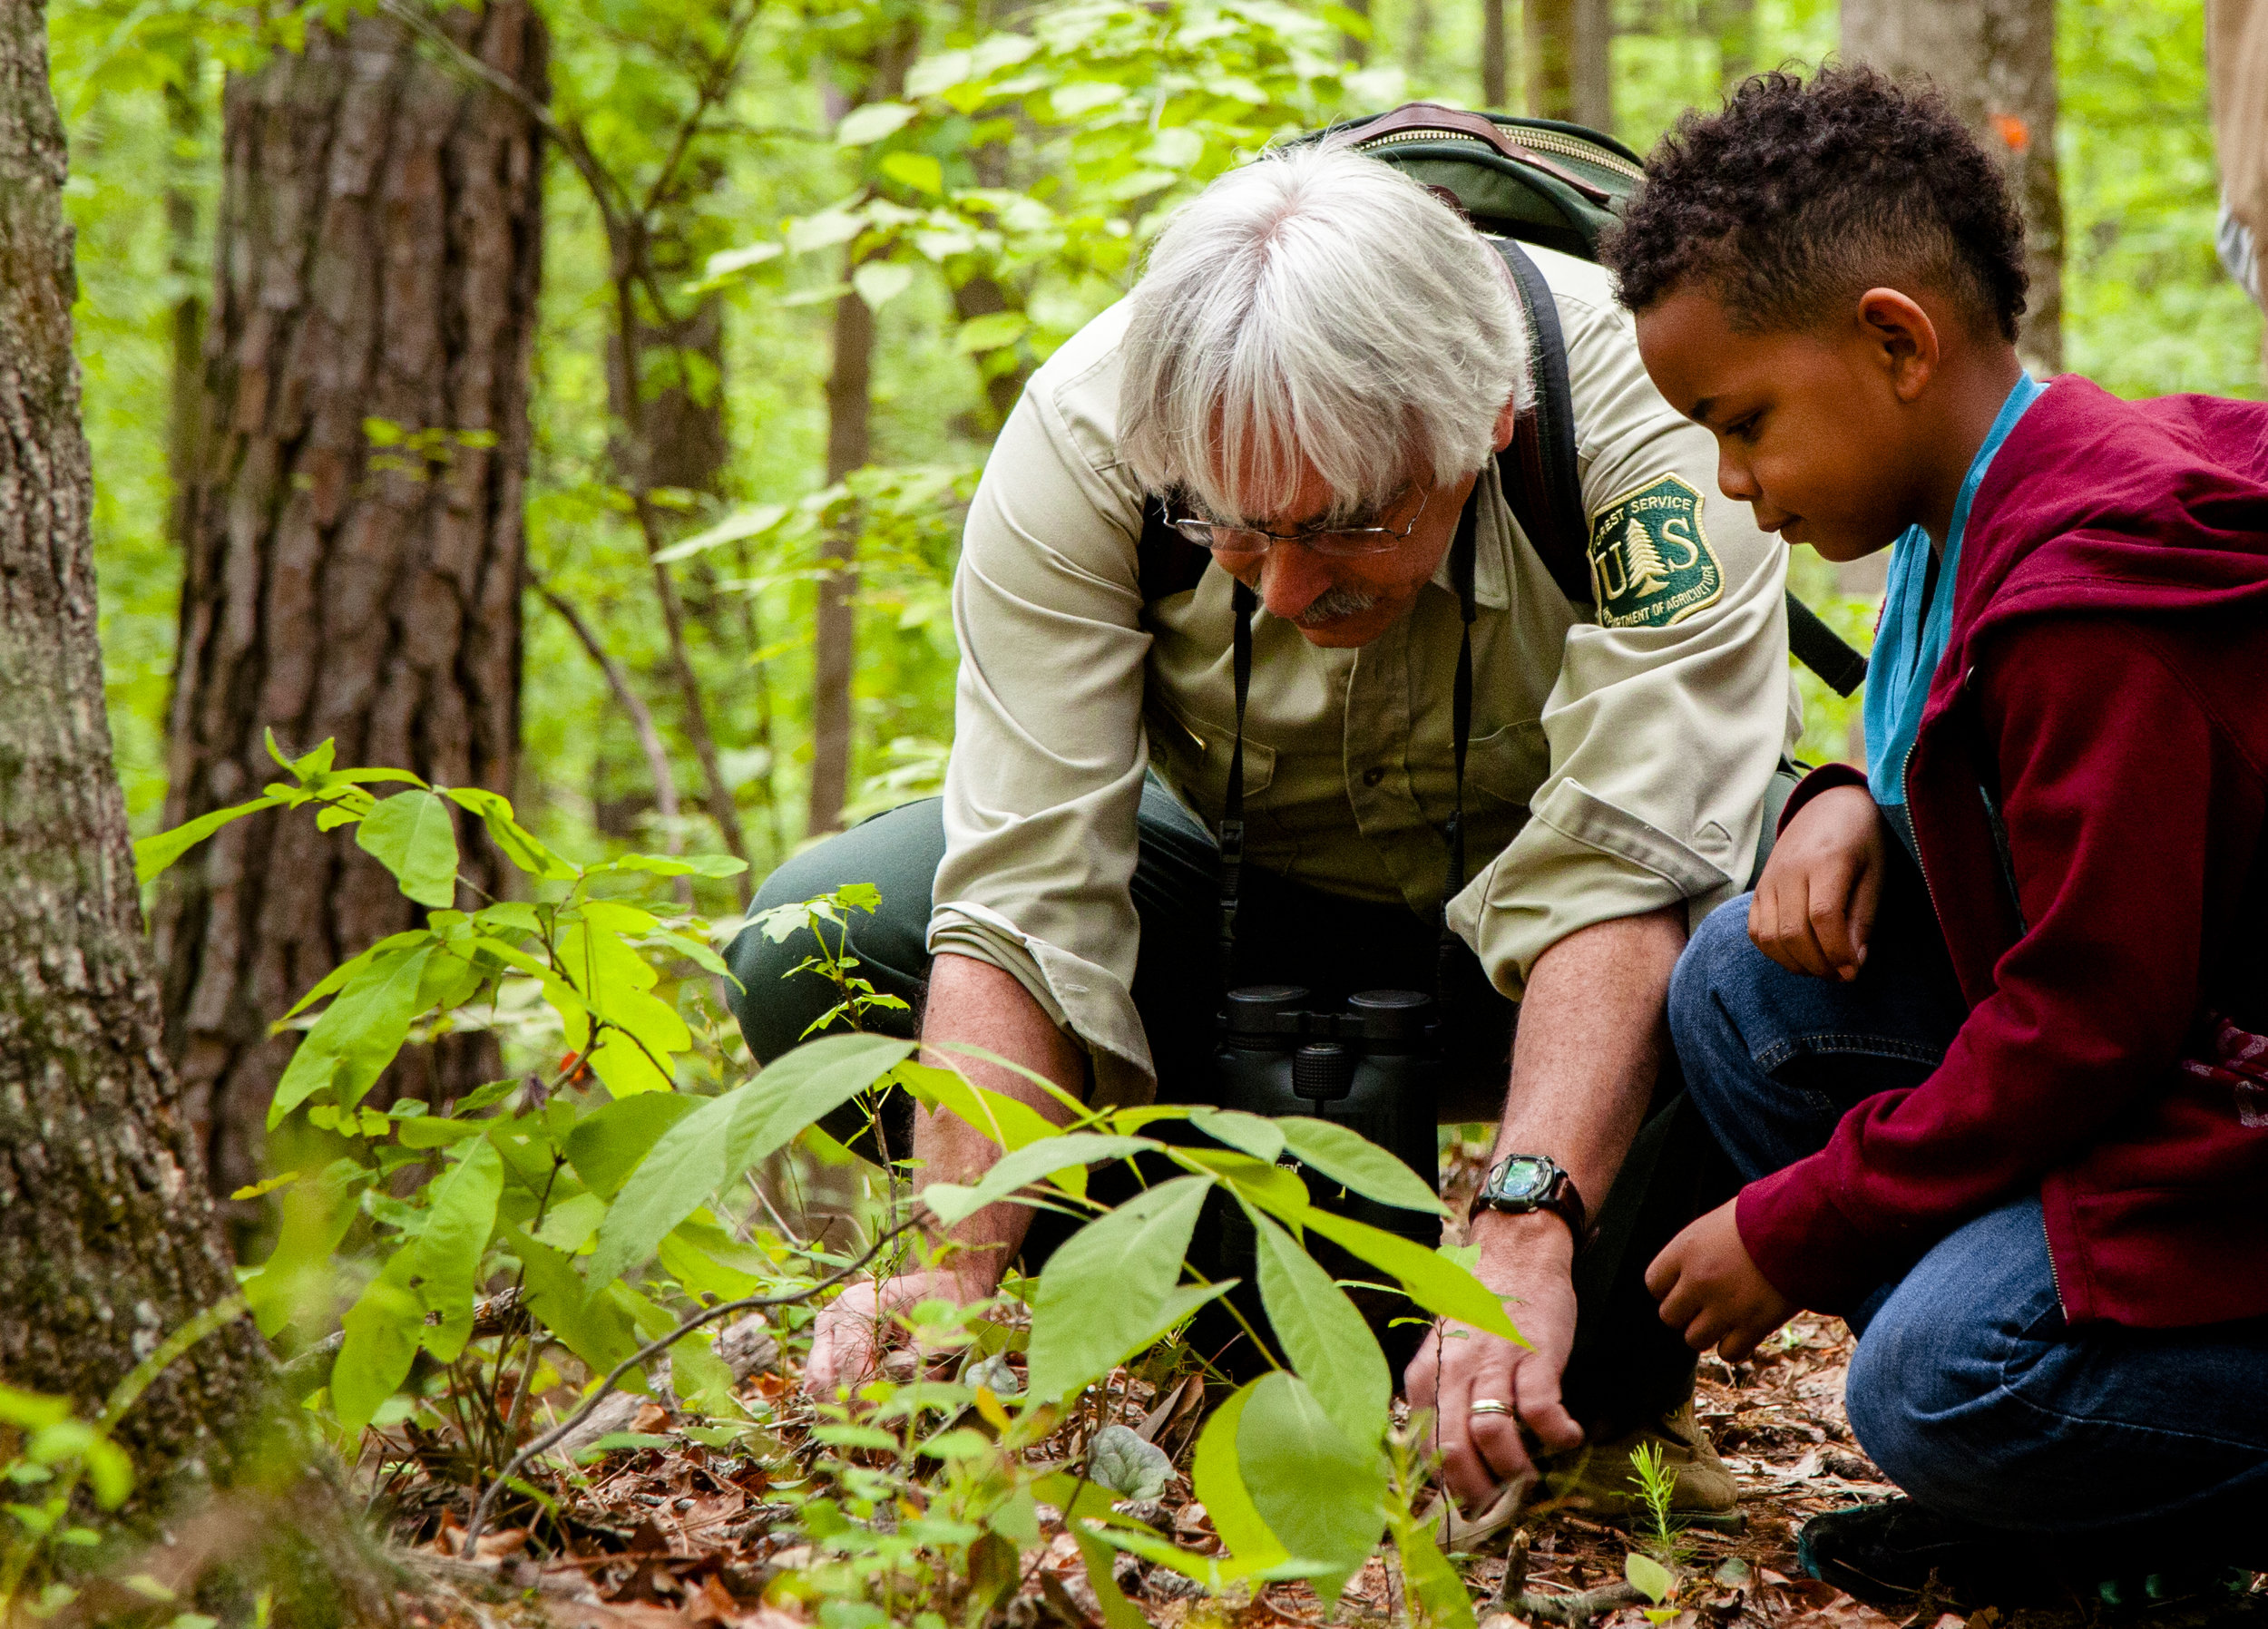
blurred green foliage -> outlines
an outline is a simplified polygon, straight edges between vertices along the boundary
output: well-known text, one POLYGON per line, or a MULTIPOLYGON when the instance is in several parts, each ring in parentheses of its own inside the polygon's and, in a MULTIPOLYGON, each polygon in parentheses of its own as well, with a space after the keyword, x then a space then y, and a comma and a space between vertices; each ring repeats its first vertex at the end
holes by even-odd
MULTIPOLYGON (((873 0, 836 11, 794 2, 759 11, 740 75, 703 140, 699 180, 676 214, 672 292, 713 288, 725 302, 721 372, 687 382, 719 393, 731 452, 716 494, 688 495, 678 534, 709 541, 677 565, 693 616, 689 635, 760 873, 798 843, 809 740, 812 606, 831 527, 855 509, 865 531, 853 806, 868 811, 934 787, 950 739, 954 649, 943 599, 962 507, 995 426, 985 378, 1021 373, 1124 289, 1162 208, 1277 133, 1417 95, 1475 102, 1481 9, 1436 0, 1375 0, 1366 70, 1340 61, 1340 30, 1362 24, 1339 7, 1185 0, 1155 10, 1106 0, 1054 0, 992 16, 982 0, 911 12, 873 0), (830 304, 852 269, 876 315, 873 470, 832 492, 825 478, 830 304), (910 21, 922 52, 904 102, 830 118, 826 86, 856 87, 862 53, 910 21), (963 321, 953 291, 977 275, 996 281, 1005 309, 963 321)), ((175 304, 209 284, 223 71, 348 1, 278 10, 179 0, 53 0, 54 77, 73 141, 68 204, 79 232, 79 339, 97 480, 96 534, 111 714, 135 829, 160 820, 178 564, 168 537, 167 418, 175 304), (168 233, 169 199, 198 223, 186 238, 168 233)), ((2063 0, 2060 12, 2069 364, 2128 395, 2178 389, 2258 394, 2261 319, 2214 261, 2214 173, 2203 69, 2202 0, 2063 0)), ((643 550, 610 462, 606 346, 612 318, 604 231, 586 187, 552 148, 528 518, 532 564, 588 615, 657 710, 690 812, 700 785, 661 674, 667 653, 643 550)), ((534 830, 579 850, 653 845, 650 786, 633 735, 568 628, 531 594, 520 809, 534 830)), ((693 92, 683 49, 728 14, 726 0, 549 0, 555 105, 575 115, 611 169, 632 182, 654 172, 693 92)), ((1717 0, 1620 0, 1614 62, 1618 132, 1642 149, 1686 108, 1718 94, 1717 0)), ((1833 0, 1757 0, 1752 61, 1815 63, 1836 41, 1833 0)), ((1850 634, 1865 634, 1872 606, 1835 600, 1831 575, 1799 550, 1798 585, 1850 634)), ((1813 756, 1848 750, 1848 710, 1805 680, 1813 756)), ((694 847, 717 846, 704 815, 686 814, 694 847)))

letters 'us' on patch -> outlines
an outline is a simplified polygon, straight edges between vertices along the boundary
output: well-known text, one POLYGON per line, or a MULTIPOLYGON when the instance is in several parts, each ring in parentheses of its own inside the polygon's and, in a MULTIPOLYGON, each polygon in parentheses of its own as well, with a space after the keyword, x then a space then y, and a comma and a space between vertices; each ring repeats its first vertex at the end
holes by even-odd
POLYGON ((1676 623, 1714 603, 1723 590, 1723 572, 1702 527, 1702 494, 1675 473, 1663 473, 1624 493, 1594 515, 1588 551, 1601 627, 1661 627, 1676 623))

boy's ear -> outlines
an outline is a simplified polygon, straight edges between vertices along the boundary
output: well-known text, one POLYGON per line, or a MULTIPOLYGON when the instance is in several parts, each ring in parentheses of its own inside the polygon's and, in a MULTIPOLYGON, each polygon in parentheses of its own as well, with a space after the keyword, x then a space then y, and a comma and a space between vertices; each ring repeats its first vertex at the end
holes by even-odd
POLYGON ((1941 359, 1938 331, 1921 305, 1903 293, 1890 288, 1873 288, 1860 297, 1858 317, 1871 348, 1886 374, 1892 389, 1901 402, 1910 404, 1920 397, 1937 371, 1941 359))

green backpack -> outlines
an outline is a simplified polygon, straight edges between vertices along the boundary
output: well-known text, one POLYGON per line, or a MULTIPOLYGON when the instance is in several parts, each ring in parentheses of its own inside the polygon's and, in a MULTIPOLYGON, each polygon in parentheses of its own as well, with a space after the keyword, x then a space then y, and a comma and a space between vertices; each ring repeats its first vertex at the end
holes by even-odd
MULTIPOLYGON (((1537 329, 1536 409, 1520 416, 1514 444, 1499 456, 1503 488, 1523 531, 1571 603, 1590 605, 1594 598, 1577 460, 1578 441, 1564 346, 1554 302, 1539 270, 1517 244, 1525 241, 1596 263, 1598 237, 1640 183, 1641 160, 1614 138, 1576 124, 1459 110, 1424 102, 1313 132, 1300 141, 1341 141, 1397 167, 1451 202, 1501 249, 1537 329)), ((1791 593, 1787 599, 1791 651, 1840 695, 1850 696, 1864 680, 1867 661, 1791 593)), ((1163 525, 1161 505, 1147 508, 1139 560, 1145 600, 1193 588, 1209 556, 1163 525)))

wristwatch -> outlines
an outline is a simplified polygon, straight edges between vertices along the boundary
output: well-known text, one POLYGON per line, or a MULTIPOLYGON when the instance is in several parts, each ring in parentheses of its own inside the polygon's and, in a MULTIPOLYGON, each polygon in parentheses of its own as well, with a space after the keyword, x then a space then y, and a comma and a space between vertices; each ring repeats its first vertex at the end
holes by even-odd
POLYGON ((1508 1156, 1491 1168, 1473 1201, 1467 1221, 1485 1209, 1514 1214, 1530 1214, 1545 1210, 1566 1220, 1579 1246, 1586 1240, 1586 1207, 1569 1173, 1548 1155, 1515 1155, 1508 1156))

